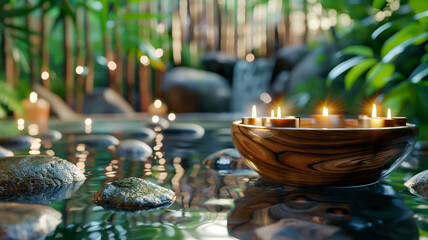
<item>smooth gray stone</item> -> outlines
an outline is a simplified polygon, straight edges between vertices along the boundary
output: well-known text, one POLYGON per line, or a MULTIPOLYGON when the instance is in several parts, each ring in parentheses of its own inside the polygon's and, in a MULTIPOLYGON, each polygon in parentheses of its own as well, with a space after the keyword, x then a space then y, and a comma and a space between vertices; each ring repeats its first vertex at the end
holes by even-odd
POLYGON ((161 117, 159 118, 159 122, 155 123, 151 122, 146 125, 151 128, 160 127, 161 130, 166 129, 170 126, 170 125, 169 121, 161 117))
POLYGON ((204 128, 199 125, 195 124, 185 123, 175 123, 168 128, 161 132, 165 135, 166 138, 171 139, 195 140, 198 139, 202 138, 204 136, 205 132, 204 128))
POLYGON ((36 138, 40 138, 43 141, 55 142, 61 139, 62 138, 62 134, 59 131, 55 130, 47 130, 49 131, 42 132, 35 136, 36 138))
POLYGON ((151 147, 142 141, 133 139, 129 139, 125 140, 122 140, 116 149, 116 154, 119 156, 127 158, 138 159, 145 159, 150 156, 151 156, 153 152, 151 147))
POLYGON ((4 137, 0 138, 0 145, 4 146, 4 147, 12 149, 27 149, 35 142, 35 138, 30 136, 12 136, 10 137, 4 137))
POLYGON ((126 136, 133 139, 137 139, 142 141, 146 143, 149 143, 153 141, 156 135, 156 133, 152 130, 148 128, 143 128, 139 130, 128 134, 126 136))
POLYGON ((0 147, 0 157, 7 157, 14 156, 14 153, 12 151, 1 146, 0 147))
POLYGON ((216 152, 208 156, 204 159, 203 164, 204 164, 211 169, 219 171, 222 170, 245 170, 249 169, 248 167, 243 161, 239 153, 236 149, 232 148, 228 148, 216 152))
POLYGON ((167 71, 162 80, 162 94, 169 110, 176 113, 195 112, 225 112, 230 110, 231 87, 229 82, 222 76, 212 72, 184 67, 176 67, 167 71))
POLYGON ((406 181, 404 185, 408 187, 409 191, 414 194, 425 198, 428 198, 428 169, 424 171, 419 173, 414 176, 407 181, 406 181))
POLYGON ((235 55, 219 51, 212 51, 204 53, 204 54, 202 58, 202 66, 203 64, 205 70, 216 73, 223 76, 231 82, 232 80, 234 67, 238 59, 235 55))
POLYGON ((49 190, 53 188, 58 188, 66 184, 71 184, 80 181, 84 181, 86 178, 80 170, 73 164, 66 160, 51 156, 43 155, 28 155, 24 156, 4 157, 0 158, 0 198, 6 198, 17 194, 49 190))
POLYGON ((115 137, 111 135, 103 134, 95 134, 91 135, 84 135, 76 136, 73 142, 77 144, 84 144, 89 147, 102 147, 115 146, 119 144, 119 140, 115 137))
POLYGON ((122 180, 117 180, 112 183, 105 186, 92 196, 93 202, 106 208, 124 210, 146 210, 171 206, 170 205, 174 202, 176 197, 174 192, 172 190, 162 187, 143 179, 134 177, 130 177, 122 180))
POLYGON ((44 239, 45 236, 56 229, 57 225, 62 222, 62 214, 51 207, 45 205, 33 204, 18 203, 0 202, 0 239, 44 239))

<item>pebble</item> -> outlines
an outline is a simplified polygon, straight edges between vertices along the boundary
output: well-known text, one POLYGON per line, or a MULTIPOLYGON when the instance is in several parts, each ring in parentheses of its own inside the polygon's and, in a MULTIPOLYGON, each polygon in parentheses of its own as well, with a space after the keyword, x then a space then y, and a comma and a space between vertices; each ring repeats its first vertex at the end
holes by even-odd
POLYGON ((84 181, 86 178, 80 170, 73 164, 66 160, 51 156, 43 155, 28 155, 26 156, 22 156, 4 157, 0 158, 0 198, 6 198, 18 194, 26 193, 26 194, 38 192, 49 191, 55 188, 59 188, 66 184, 71 184, 75 182, 84 181))
POLYGON ((407 181, 406 181, 404 185, 408 187, 409 191, 413 194, 426 198, 428 198, 428 169, 424 171, 419 173, 414 176, 407 181))
POLYGON ((76 136, 73 142, 77 144, 84 144, 89 147, 104 147, 115 146, 119 144, 119 140, 115 137, 111 135, 103 134, 96 134, 92 135, 84 135, 76 136))
POLYGON ((62 223, 62 214, 51 207, 45 205, 17 203, 1 202, 0 205, 0 239, 44 239, 46 235, 55 230, 58 224, 62 223))
POLYGON ((42 132, 37 135, 36 135, 33 137, 40 138, 42 141, 55 142, 61 139, 62 138, 62 134, 59 131, 55 130, 47 130, 49 131, 42 132))
POLYGON ((0 145, 12 149, 27 149, 37 140, 33 137, 29 136, 13 136, 11 137, 4 137, 0 138, 0 145))
POLYGON ((129 138, 136 139, 140 140, 146 143, 149 143, 153 141, 156 135, 154 131, 148 128, 144 128, 137 131, 133 132, 129 134, 129 138))
POLYGON ((12 151, 1 146, 0 147, 0 157, 7 157, 14 156, 14 153, 12 151))
POLYGON ((119 156, 127 158, 129 157, 135 159, 144 159, 152 155, 152 148, 142 141, 133 139, 128 139, 120 142, 116 149, 116 154, 119 156))
POLYGON ((115 181, 105 186, 92 196, 93 202, 104 207, 109 209, 128 210, 146 210, 167 207, 171 205, 175 200, 176 196, 172 190, 162 187, 143 179, 134 177, 124 179, 115 181))
POLYGON ((250 168, 243 162, 243 161, 239 153, 236 149, 232 148, 228 148, 216 152, 208 156, 204 159, 203 164, 204 164, 211 169, 216 170, 246 170, 250 168))
POLYGON ((204 136, 205 132, 204 128, 199 125, 195 124, 185 123, 178 123, 173 125, 172 125, 167 129, 165 129, 162 133, 169 139, 178 139, 195 140, 200 139, 204 136))

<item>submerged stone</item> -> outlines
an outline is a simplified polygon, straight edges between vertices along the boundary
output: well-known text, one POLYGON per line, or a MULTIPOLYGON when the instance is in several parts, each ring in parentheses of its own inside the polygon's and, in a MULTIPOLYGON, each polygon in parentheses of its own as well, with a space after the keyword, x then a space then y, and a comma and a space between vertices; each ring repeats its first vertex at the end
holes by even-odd
POLYGON ((204 128, 199 125, 195 124, 191 124, 184 123, 182 124, 175 124, 171 125, 168 129, 165 129, 162 133, 169 139, 176 139, 180 138, 188 140, 193 140, 202 138, 204 136, 205 132, 204 128))
POLYGON ((119 144, 119 140, 115 137, 111 135, 103 134, 96 134, 92 135, 86 135, 76 136, 76 137, 73 141, 74 143, 79 144, 84 144, 89 147, 103 147, 114 146, 119 144))
POLYGON ((57 225, 62 222, 62 216, 60 212, 46 205, 32 204, 14 203, 0 202, 0 239, 44 239, 45 236, 56 229, 57 225))
POLYGON ((236 149, 232 148, 228 148, 216 152, 210 155, 204 159, 203 163, 208 167, 215 170, 240 170, 244 169, 246 170, 250 168, 243 162, 243 161, 239 153, 236 149))
POLYGON ((59 131, 55 130, 47 130, 49 131, 42 132, 35 136, 36 138, 40 138, 42 141, 46 141, 53 142, 60 140, 62 138, 62 134, 59 131))
POLYGON ((14 156, 14 153, 12 151, 1 146, 0 147, 0 157, 5 157, 14 156))
POLYGON ((28 193, 46 190, 49 191, 53 188, 58 188, 66 184, 71 184, 75 182, 82 181, 86 179, 82 172, 73 164, 66 160, 51 156, 43 155, 30 155, 24 156, 4 157, 0 158, 0 198, 4 198, 15 194, 28 193))
POLYGON ((145 143, 143 141, 132 139, 128 139, 120 142, 121 143, 117 146, 116 153, 117 155, 123 157, 137 158, 140 159, 149 157, 152 153, 153 152, 150 146, 149 146, 145 143))
POLYGON ((12 136, 10 137, 4 137, 0 138, 0 145, 12 149, 28 149, 36 140, 36 139, 30 136, 12 136))
POLYGON ((428 198, 428 169, 424 171, 419 173, 414 176, 407 181, 404 185, 408 187, 409 191, 414 194, 423 197, 428 198))
POLYGON ((143 128, 139 130, 131 133, 130 132, 129 137, 133 139, 137 139, 142 141, 146 143, 149 143, 153 141, 156 135, 154 131, 148 128, 143 128))
POLYGON ((130 177, 122 180, 117 180, 112 183, 105 186, 92 196, 93 202, 106 208, 109 208, 123 210, 144 210, 167 207, 173 203, 176 197, 174 192, 171 190, 157 185, 146 180, 134 177, 130 177))

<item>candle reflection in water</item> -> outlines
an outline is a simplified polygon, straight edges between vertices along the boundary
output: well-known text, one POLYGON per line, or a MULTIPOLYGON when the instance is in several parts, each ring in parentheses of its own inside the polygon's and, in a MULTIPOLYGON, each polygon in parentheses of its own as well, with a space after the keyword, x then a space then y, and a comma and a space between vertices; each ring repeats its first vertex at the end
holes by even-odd
POLYGON ((22 131, 22 129, 23 131, 25 127, 24 123, 25 125, 25 120, 23 118, 19 118, 17 121, 17 126, 18 130, 22 131))
POLYGON ((85 126, 85 132, 86 134, 90 134, 92 131, 92 126, 93 120, 90 118, 86 118, 84 122, 85 126))

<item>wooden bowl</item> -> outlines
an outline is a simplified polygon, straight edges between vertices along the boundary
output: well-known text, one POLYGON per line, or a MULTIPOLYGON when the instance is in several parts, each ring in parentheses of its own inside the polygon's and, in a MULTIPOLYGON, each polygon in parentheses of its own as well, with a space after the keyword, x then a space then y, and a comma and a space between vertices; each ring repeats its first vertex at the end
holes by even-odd
POLYGON ((286 128, 245 125, 238 121, 232 123, 231 130, 232 136, 235 146, 240 153, 245 163, 262 177, 268 180, 288 185, 303 186, 357 186, 373 183, 385 177, 392 171, 399 166, 404 159, 412 150, 418 135, 417 125, 411 124, 399 127, 371 128, 357 128, 358 120, 345 120, 345 128, 312 128, 311 119, 302 119, 300 128, 286 128))

